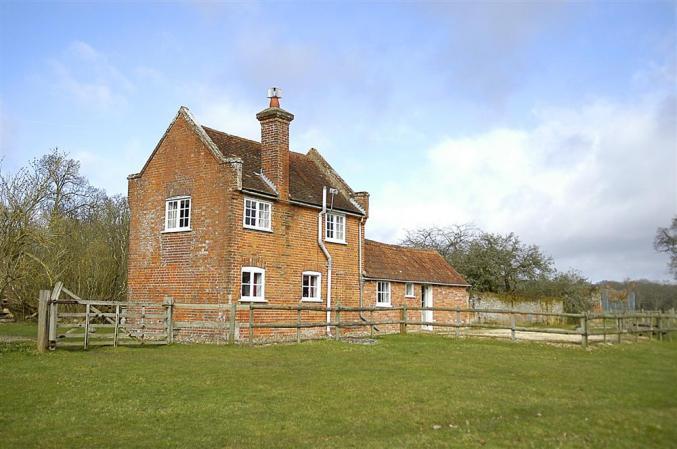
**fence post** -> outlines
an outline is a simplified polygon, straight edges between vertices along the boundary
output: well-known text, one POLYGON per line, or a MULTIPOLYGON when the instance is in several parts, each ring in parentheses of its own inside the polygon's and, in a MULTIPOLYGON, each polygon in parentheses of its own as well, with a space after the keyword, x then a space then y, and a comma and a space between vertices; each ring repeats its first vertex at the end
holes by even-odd
POLYGON ((172 297, 166 296, 164 300, 164 304, 166 308, 166 322, 167 342, 171 344, 174 338, 173 333, 173 310, 174 300, 172 297))
POLYGON ((89 336, 90 314, 90 304, 86 304, 85 314, 86 314, 85 319, 85 323, 84 346, 84 350, 88 349, 89 336))
POLYGON ((145 342, 145 306, 142 306, 141 311, 141 344, 142 346, 145 342))
POLYGON ((516 329, 516 323, 515 316, 514 312, 511 312, 511 338, 513 341, 516 340, 516 332, 515 327, 516 329))
POLYGON ((229 344, 234 344, 235 342, 235 335, 236 319, 237 307, 237 303, 232 303, 230 309, 230 313, 229 320, 230 318, 229 339, 229 344))
POLYGON ((581 344, 584 349, 586 349, 588 345, 588 319, 587 312, 582 315, 581 320, 581 344))
POLYGON ((297 343, 301 343, 301 326, 300 328, 302 321, 302 311, 301 306, 297 306, 297 318, 296 337, 297 343))
POLYGON ((335 334, 335 338, 338 342, 340 339, 340 325, 341 317, 340 319, 341 311, 341 306, 338 306, 336 310, 336 317, 335 334))
POLYGON ((58 305, 55 300, 50 296, 49 306, 48 311, 49 319, 48 346, 50 350, 56 349, 57 331, 58 309, 58 305))
POLYGON ((662 324, 662 316, 659 314, 656 319, 657 329, 657 330, 659 341, 663 341, 662 324))
POLYGON ((401 309, 400 324, 400 335, 401 333, 403 335, 407 333, 407 309, 406 302, 405 300, 401 309))
POLYGON ((50 290, 40 290, 39 296, 38 311, 37 347, 38 352, 45 352, 48 347, 48 303, 50 295, 50 290))
POLYGON ((114 347, 117 347, 118 343, 119 330, 120 314, 120 305, 118 304, 115 309, 115 317, 114 338, 114 347))
POLYGON ((249 343, 253 345, 253 338, 254 338, 253 334, 254 328, 253 329, 254 321, 254 313, 253 304, 249 303, 249 343))
POLYGON ((606 317, 603 313, 602 315, 603 333, 603 340, 605 344, 607 341, 606 322, 606 317))
POLYGON ((455 337, 458 338, 460 337, 460 308, 456 306, 455 315, 455 337))
POLYGON ((617 343, 620 344, 621 342, 622 323, 622 319, 619 317, 616 318, 617 324, 617 343))

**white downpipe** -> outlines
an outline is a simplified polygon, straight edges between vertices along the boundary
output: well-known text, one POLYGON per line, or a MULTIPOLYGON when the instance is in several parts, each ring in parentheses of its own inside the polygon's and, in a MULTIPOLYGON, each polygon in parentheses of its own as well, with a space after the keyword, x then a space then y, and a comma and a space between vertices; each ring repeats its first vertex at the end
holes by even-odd
POLYGON ((326 315, 327 329, 326 327, 327 335, 331 335, 331 329, 329 324, 331 323, 331 311, 329 310, 331 307, 331 289, 332 267, 332 257, 324 244, 322 232, 323 228, 323 220, 326 214, 326 197, 327 189, 325 185, 323 188, 323 194, 322 209, 318 216, 318 243, 327 260, 327 310, 326 315))

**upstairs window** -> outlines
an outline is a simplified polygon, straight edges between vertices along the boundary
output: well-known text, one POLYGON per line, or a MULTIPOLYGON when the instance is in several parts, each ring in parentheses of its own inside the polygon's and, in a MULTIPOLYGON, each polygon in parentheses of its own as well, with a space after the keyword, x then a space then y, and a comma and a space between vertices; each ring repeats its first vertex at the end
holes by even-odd
POLYGON ((317 272, 303 272, 302 277, 302 301, 313 302, 322 302, 320 291, 321 282, 321 274, 317 272))
POLYGON ((270 202, 247 198, 244 199, 244 209, 243 226, 247 228, 260 230, 271 231, 271 214, 272 206, 270 202))
POLYGON ((264 289, 265 291, 265 270, 257 267, 243 267, 241 274, 241 297, 240 301, 255 302, 265 302, 264 289))
POLYGON ((414 284, 412 283, 406 283, 405 286, 405 297, 415 297, 414 288, 414 284))
POLYGON ((391 286, 390 282, 380 281, 377 284, 377 295, 376 306, 384 306, 388 307, 391 306, 391 286))
POLYGON ((165 231, 177 231, 190 230, 190 223, 191 201, 190 197, 175 197, 167 200, 166 202, 165 225, 165 231))
POLYGON ((345 215, 336 213, 326 213, 325 234, 325 240, 330 242, 345 243, 345 215))

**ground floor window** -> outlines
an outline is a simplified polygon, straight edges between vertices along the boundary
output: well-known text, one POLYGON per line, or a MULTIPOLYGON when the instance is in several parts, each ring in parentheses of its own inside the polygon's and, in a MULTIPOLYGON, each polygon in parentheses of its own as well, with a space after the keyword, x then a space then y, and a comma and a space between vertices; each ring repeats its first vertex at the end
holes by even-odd
POLYGON ((303 272, 302 277, 302 301, 321 302, 321 296, 320 292, 321 282, 321 274, 317 272, 303 272))
POLYGON ((241 275, 241 301, 260 302, 264 302, 265 300, 264 292, 265 286, 265 270, 257 267, 243 267, 241 275))
POLYGON ((391 306, 391 286, 390 282, 382 281, 377 282, 377 295, 376 306, 391 306))

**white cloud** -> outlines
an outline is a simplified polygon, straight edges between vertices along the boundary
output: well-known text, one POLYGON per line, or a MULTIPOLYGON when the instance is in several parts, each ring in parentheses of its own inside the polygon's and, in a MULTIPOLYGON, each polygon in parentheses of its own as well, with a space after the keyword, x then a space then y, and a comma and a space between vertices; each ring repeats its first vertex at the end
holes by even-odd
POLYGON ((674 97, 649 96, 633 104, 596 100, 578 108, 543 109, 534 112, 537 125, 529 129, 497 128, 478 135, 444 138, 426 152, 418 170, 407 174, 403 182, 390 184, 372 194, 372 214, 370 230, 379 237, 397 241, 408 227, 472 222, 487 230, 499 232, 516 231, 525 241, 538 244, 555 258, 561 268, 577 267, 596 279, 630 276, 665 278, 664 258, 654 253, 651 243, 657 226, 666 226, 677 211, 677 126, 675 108, 664 106, 675 102, 674 97))
POLYGON ((235 100, 227 95, 219 96, 205 95, 202 100, 198 100, 194 110, 198 121, 202 124, 227 133, 255 140, 259 140, 260 136, 260 126, 255 116, 257 109, 248 103, 235 100))
POLYGON ((81 104, 98 108, 108 108, 125 104, 127 95, 134 90, 134 85, 116 66, 111 63, 106 55, 98 51, 85 42, 75 41, 68 48, 59 60, 53 60, 49 61, 54 77, 58 91, 71 97, 81 104))

